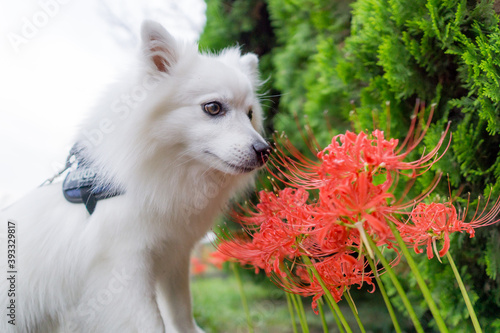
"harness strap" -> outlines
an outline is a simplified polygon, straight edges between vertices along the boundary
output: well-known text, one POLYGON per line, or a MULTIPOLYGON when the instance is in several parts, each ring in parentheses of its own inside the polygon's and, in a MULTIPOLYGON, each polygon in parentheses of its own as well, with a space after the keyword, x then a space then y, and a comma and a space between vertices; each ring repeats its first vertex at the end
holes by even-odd
POLYGON ((68 168, 76 164, 76 167, 67 174, 62 187, 64 196, 70 203, 83 203, 90 215, 92 215, 97 205, 97 201, 123 194, 124 192, 111 183, 107 183, 103 184, 99 182, 96 170, 82 155, 82 151, 76 143, 75 145, 71 150, 70 155, 67 160, 68 168))
POLYGON ((86 208, 91 216, 95 209, 97 204, 97 200, 95 196, 94 196, 90 187, 84 187, 80 189, 82 200, 83 198, 83 203, 85 204, 86 208))

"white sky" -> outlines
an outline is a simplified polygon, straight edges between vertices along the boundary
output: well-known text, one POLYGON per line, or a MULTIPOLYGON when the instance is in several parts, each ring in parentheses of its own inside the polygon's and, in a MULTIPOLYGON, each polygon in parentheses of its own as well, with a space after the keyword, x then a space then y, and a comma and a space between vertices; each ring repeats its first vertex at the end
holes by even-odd
POLYGON ((62 166, 71 147, 78 124, 88 113, 105 86, 113 80, 119 71, 125 70, 129 59, 135 55, 139 41, 139 27, 144 18, 154 19, 163 24, 174 36, 195 41, 201 32, 205 22, 205 4, 203 0, 47 0, 26 0, 20 1, 0 0, 0 208, 19 198, 51 176, 62 166))

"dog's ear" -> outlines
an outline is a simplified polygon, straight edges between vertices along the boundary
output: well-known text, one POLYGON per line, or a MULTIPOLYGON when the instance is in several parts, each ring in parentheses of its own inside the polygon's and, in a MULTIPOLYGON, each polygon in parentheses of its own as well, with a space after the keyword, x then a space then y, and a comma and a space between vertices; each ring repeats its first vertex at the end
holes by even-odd
POLYGON ((165 28, 157 22, 149 20, 145 20, 142 24, 141 30, 142 44, 143 50, 147 59, 156 70, 167 73, 177 60, 178 55, 177 52, 177 43, 173 36, 167 32, 165 28))
POLYGON ((240 63, 244 71, 254 80, 258 80, 258 63, 259 61, 257 56, 253 53, 248 53, 240 57, 240 63))

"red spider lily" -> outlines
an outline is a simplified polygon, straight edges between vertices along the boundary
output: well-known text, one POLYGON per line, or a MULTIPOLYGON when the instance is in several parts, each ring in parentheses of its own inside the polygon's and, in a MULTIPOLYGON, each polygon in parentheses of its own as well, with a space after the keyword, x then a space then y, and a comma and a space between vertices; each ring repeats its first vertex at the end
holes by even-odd
POLYGON ((466 210, 462 217, 458 216, 455 207, 450 203, 433 203, 429 204, 421 203, 416 206, 412 211, 408 223, 400 225, 399 230, 403 238, 408 244, 412 244, 416 253, 422 253, 423 251, 420 246, 427 246, 427 255, 429 259, 433 259, 433 249, 442 257, 446 254, 450 246, 450 241, 449 234, 453 232, 465 232, 469 233, 470 237, 474 237, 475 232, 474 228, 490 225, 498 222, 495 218, 500 211, 500 197, 495 203, 493 207, 488 213, 484 214, 489 200, 486 203, 485 208, 476 218, 477 212, 470 222, 464 222, 468 210, 466 210), (443 246, 441 250, 437 252, 436 245, 436 240, 443 240, 443 246))
POLYGON ((337 302, 351 286, 366 283, 373 286, 373 272, 367 271, 365 254, 374 259, 367 237, 371 237, 378 246, 384 245, 395 250, 398 256, 390 265, 396 265, 399 261, 399 253, 389 223, 394 223, 398 228, 405 242, 419 253, 424 252, 420 247, 427 246, 428 257, 433 258, 432 246, 441 257, 449 250, 449 233, 459 231, 474 235, 474 228, 494 223, 493 219, 500 210, 500 198, 489 213, 482 212, 470 222, 464 222, 465 211, 461 218, 451 203, 427 205, 421 202, 434 190, 440 178, 439 173, 422 194, 411 200, 405 199, 410 187, 404 190, 401 198, 395 198, 393 193, 400 175, 409 177, 411 186, 413 180, 425 172, 445 154, 451 142, 451 133, 447 145, 441 155, 439 152, 447 136, 449 124, 434 148, 414 161, 404 161, 422 140, 430 123, 430 118, 421 132, 417 129, 415 116, 412 121, 408 135, 401 145, 397 139, 385 139, 383 131, 375 130, 371 134, 346 132, 333 138, 331 144, 316 154, 317 160, 308 159, 287 140, 277 145, 271 163, 278 171, 268 168, 269 172, 287 187, 280 190, 274 182, 272 191, 259 191, 259 204, 243 207, 232 216, 244 227, 247 235, 221 241, 218 247, 219 251, 232 260, 255 267, 256 272, 262 269, 285 290, 305 296, 313 296, 313 308, 324 293, 322 286, 311 273, 311 269, 317 272, 337 302), (310 268, 302 262, 302 256, 308 256, 313 264, 310 268), (438 253, 435 241, 443 239, 443 248, 438 253), (314 196, 307 190, 314 190, 314 196))
POLYGON ((240 263, 254 266, 256 270, 263 269, 269 276, 272 272, 282 275, 287 275, 281 269, 282 262, 286 259, 292 259, 302 254, 302 248, 299 243, 301 236, 305 231, 301 228, 296 226, 292 223, 285 223, 280 219, 276 217, 272 217, 260 225, 259 231, 253 234, 251 240, 246 240, 242 238, 238 238, 228 241, 224 241, 218 245, 218 250, 228 256, 237 259, 240 263))
MULTIPOLYGON (((347 131, 345 135, 338 135, 334 137, 331 144, 318 154, 318 158, 322 159, 320 174, 328 178, 333 176, 353 174, 362 170, 372 174, 376 172, 381 168, 391 171, 411 170, 414 172, 419 169, 427 169, 443 156, 451 142, 451 136, 444 152, 440 156, 436 157, 449 129, 450 124, 448 124, 437 145, 433 150, 416 161, 408 162, 403 161, 417 145, 412 145, 403 153, 399 153, 402 147, 397 150, 399 140, 390 138, 388 142, 384 137, 384 132, 379 130, 374 130, 370 137, 363 132, 357 134, 347 131)), ((422 136, 416 140, 419 143, 425 133, 423 130, 422 136)))
POLYGON ((190 261, 191 263, 191 270, 193 275, 199 275, 205 273, 207 269, 207 265, 200 260, 200 259, 196 257, 192 257, 190 261))
POLYGON ((451 230, 451 225, 457 221, 457 214, 454 206, 440 203, 432 203, 428 205, 424 203, 419 203, 413 210, 410 215, 410 220, 412 224, 403 224, 399 229, 404 240, 409 244, 413 244, 416 253, 421 253, 424 251, 418 247, 423 245, 427 245, 427 254, 429 259, 433 259, 433 251, 432 247, 435 243, 436 239, 443 239, 444 243, 443 248, 438 252, 441 257, 445 255, 449 248, 449 233, 451 230))
POLYGON ((295 270, 295 274, 299 279, 298 281, 290 278, 290 274, 282 277, 277 283, 285 290, 297 294, 305 296, 313 296, 313 300, 312 307, 317 314, 317 303, 318 299, 323 296, 325 292, 318 280, 310 271, 311 268, 316 270, 320 276, 322 281, 328 290, 332 295, 336 302, 340 301, 345 291, 354 285, 358 285, 359 290, 365 282, 373 287, 371 291, 372 293, 375 287, 372 281, 372 276, 371 272, 365 272, 367 264, 363 261, 355 258, 350 254, 351 252, 340 252, 321 261, 314 262, 312 267, 302 264, 298 265, 295 270))
POLYGON ((266 263, 265 270, 269 275, 271 271, 282 275, 287 273, 281 271, 281 264, 285 258, 293 258, 300 255, 301 248, 297 244, 302 233, 300 230, 296 230, 293 225, 281 221, 275 218, 265 222, 261 227, 260 232, 253 235, 253 243, 257 248, 261 249, 264 262, 266 263))
MULTIPOLYGON (((374 286, 372 282, 371 272, 367 273, 365 271, 367 263, 362 260, 359 260, 355 258, 347 252, 339 253, 320 262, 314 263, 314 267, 322 278, 324 283, 329 289, 333 288, 338 290, 341 296, 345 289, 353 285, 358 285, 360 290, 364 283, 374 286)), ((337 302, 341 299, 338 297, 337 302)))
POLYGON ((308 210, 307 202, 310 194, 302 188, 292 189, 294 188, 286 188, 277 192, 263 191, 258 192, 259 202, 256 206, 246 207, 240 207, 240 212, 233 211, 232 217, 241 224, 249 228, 257 227, 266 221, 275 217, 290 221, 295 221, 299 224, 305 225, 311 214, 308 210))
POLYGON ((317 223, 317 227, 311 231, 309 239, 308 237, 302 242, 308 253, 317 258, 320 258, 324 256, 329 256, 336 253, 345 251, 349 248, 354 247, 359 243, 359 238, 356 230, 338 224, 338 220, 332 221, 324 220, 317 223))
MULTIPOLYGON (((434 108, 432 105, 430 115, 424 129, 415 133, 416 122, 419 108, 422 113, 426 105, 417 104, 407 137, 398 148, 398 139, 385 140, 383 131, 377 130, 368 135, 363 132, 356 134, 348 131, 344 134, 333 137, 331 144, 316 154, 319 161, 310 160, 306 157, 285 138, 283 144, 277 145, 270 164, 279 170, 278 175, 271 168, 267 168, 277 179, 281 179, 285 185, 313 189, 321 188, 327 182, 349 181, 354 176, 359 173, 364 173, 373 178, 380 170, 400 173, 404 170, 411 170, 409 176, 414 178, 426 171, 444 155, 451 143, 451 134, 449 138, 448 143, 441 155, 437 155, 446 138, 450 127, 449 123, 435 147, 428 153, 422 156, 418 160, 410 162, 403 161, 423 139, 429 126, 434 108)), ((386 183, 387 188, 391 185, 392 178, 387 178, 386 183)))
POLYGON ((475 214, 474 215, 470 222, 463 222, 467 215, 468 207, 458 219, 452 230, 461 232, 465 231, 468 232, 471 238, 474 237, 475 233, 474 229, 476 228, 490 225, 495 224, 500 221, 500 219, 494 219, 500 212, 500 196, 496 201, 490 211, 488 211, 485 215, 485 211, 488 206, 489 201, 491 196, 491 190, 483 209, 479 215, 477 214, 479 209, 480 199, 479 198, 475 214))
POLYGON ((247 207, 240 207, 241 212, 234 212, 233 217, 244 226, 251 237, 240 237, 227 241, 222 241, 218 246, 218 250, 227 256, 234 258, 242 264, 255 266, 257 272, 262 269, 269 275, 273 272, 281 275, 285 274, 280 268, 283 260, 293 258, 301 255, 301 249, 300 242, 301 236, 309 233, 314 225, 311 220, 312 216, 307 203, 309 193, 302 189, 286 188, 275 193, 266 191, 259 192, 260 202, 251 209, 247 207))
POLYGON ((398 140, 392 139, 385 141, 383 132, 376 130, 372 133, 373 139, 363 132, 357 134, 347 131, 346 134, 338 135, 333 138, 331 144, 329 145, 317 155, 322 162, 319 172, 322 178, 341 177, 355 174, 361 170, 373 172, 378 168, 385 168, 389 170, 397 169, 404 165, 399 156, 395 154, 395 149, 397 148, 398 140))
POLYGON ((255 269, 256 275, 261 269, 265 269, 266 265, 262 258, 262 251, 256 247, 254 245, 251 241, 247 239, 238 238, 234 238, 230 240, 224 240, 220 242, 217 246, 218 251, 222 254, 221 259, 228 259, 225 261, 236 261, 243 265, 252 265, 255 269))
POLYGON ((383 185, 374 185, 373 180, 365 173, 357 173, 348 181, 340 182, 336 184, 330 183, 321 188, 318 212, 321 216, 324 214, 334 214, 354 224, 358 222, 365 223, 367 232, 371 235, 377 235, 384 240, 391 233, 384 217, 380 212, 386 211, 388 206, 388 200, 393 198, 392 194, 387 192, 383 185))
POLYGON ((222 269, 224 263, 230 261, 231 259, 232 258, 217 250, 210 253, 208 259, 207 259, 209 263, 213 265, 220 270, 221 269, 222 269))

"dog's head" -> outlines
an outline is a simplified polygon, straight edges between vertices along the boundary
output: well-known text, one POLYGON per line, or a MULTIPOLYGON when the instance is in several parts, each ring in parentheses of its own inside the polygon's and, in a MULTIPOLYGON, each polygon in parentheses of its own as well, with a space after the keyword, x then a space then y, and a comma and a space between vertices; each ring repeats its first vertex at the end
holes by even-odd
POLYGON ((270 148, 261 135, 263 118, 261 105, 256 91, 259 85, 257 56, 252 53, 241 55, 238 48, 227 49, 219 54, 200 54, 195 47, 178 42, 158 23, 146 20, 142 27, 142 39, 144 55, 149 70, 154 75, 160 74, 164 79, 156 91, 169 91, 165 96, 157 98, 154 108, 154 127, 151 132, 159 142, 163 142, 171 149, 178 149, 181 164, 183 160, 195 161, 228 174, 239 174, 248 173, 263 166, 268 157, 270 148))

